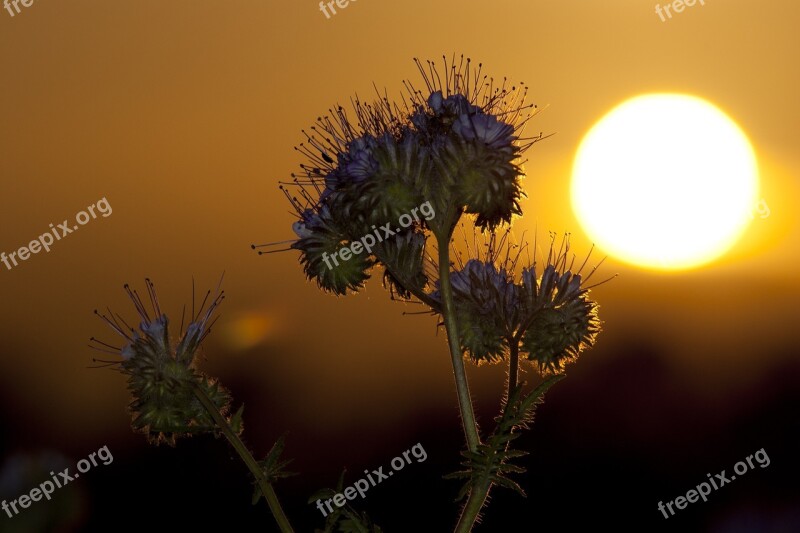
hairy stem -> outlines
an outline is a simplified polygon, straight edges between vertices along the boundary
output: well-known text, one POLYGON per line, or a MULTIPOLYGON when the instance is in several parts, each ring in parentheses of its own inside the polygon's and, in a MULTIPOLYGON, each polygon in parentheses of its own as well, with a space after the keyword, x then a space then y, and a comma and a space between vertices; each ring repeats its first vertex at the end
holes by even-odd
POLYGON ((463 510, 455 531, 457 533, 469 533, 473 527, 480 511, 484 505, 491 487, 491 482, 486 479, 481 479, 472 486, 468 500, 463 510))
POLYGON ((472 452, 476 452, 480 441, 477 425, 473 409, 459 338, 457 324, 455 316, 453 295, 450 277, 449 241, 449 235, 443 238, 437 236, 438 246, 438 253, 440 290, 442 303, 442 314, 447 334, 451 357, 455 378, 460 411, 468 448, 472 452))
POLYGON ((509 372, 506 396, 508 398, 513 390, 518 385, 519 359, 519 342, 514 338, 512 338, 510 343, 509 372))
MULTIPOLYGON (((460 344, 454 306, 452 287, 450 280, 449 235, 445 238, 438 238, 440 288, 442 304, 442 314, 447 333, 456 382, 458 396, 463 425, 469 450, 473 453, 477 452, 480 439, 472 405, 460 344)), ((460 533, 466 533, 470 532, 484 503, 491 483, 487 481, 474 484, 472 488, 468 501, 462 511, 456 531, 460 533)))
POLYGON ((256 480, 282 533, 293 533, 293 529, 282 508, 274 489, 262 469, 240 437, 230 426, 227 420, 219 411, 213 402, 199 385, 195 384, 193 388, 194 395, 201 403, 232 446, 237 452, 256 480))
MULTIPOLYGON (((487 479, 482 479, 473 484, 467 503, 463 509, 459 522, 456 529, 456 533, 466 533, 470 532, 476 520, 478 515, 485 504, 492 485, 487 479)), ((508 381, 507 385, 506 398, 510 398, 511 392, 516 388, 518 383, 519 361, 519 344, 515 337, 510 340, 508 381)), ((508 442, 505 448, 508 449, 508 442)))

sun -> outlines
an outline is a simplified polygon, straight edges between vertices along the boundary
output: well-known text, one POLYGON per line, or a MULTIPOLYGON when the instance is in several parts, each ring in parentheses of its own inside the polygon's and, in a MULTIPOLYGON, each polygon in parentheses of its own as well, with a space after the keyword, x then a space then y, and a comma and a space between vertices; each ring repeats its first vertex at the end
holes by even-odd
POLYGON ((592 240, 606 253, 623 261, 643 267, 664 270, 685 270, 708 263, 720 257, 734 245, 752 219, 752 211, 758 199, 759 177, 755 153, 746 135, 736 123, 713 104, 695 96, 676 94, 648 94, 629 99, 613 109, 591 128, 582 140, 574 162, 571 190, 572 205, 581 225, 592 240))

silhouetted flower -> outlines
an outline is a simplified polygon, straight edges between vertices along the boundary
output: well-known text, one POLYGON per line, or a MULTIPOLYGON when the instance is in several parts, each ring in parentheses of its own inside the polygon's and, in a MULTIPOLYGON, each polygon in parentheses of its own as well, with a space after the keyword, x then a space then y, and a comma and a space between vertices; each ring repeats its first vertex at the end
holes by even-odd
POLYGON ((214 421, 196 398, 193 388, 198 387, 202 389, 218 409, 224 413, 230 408, 230 397, 224 389, 193 367, 198 349, 211 330, 213 312, 225 297, 221 291, 209 302, 210 290, 195 315, 193 306, 191 320, 184 333, 182 323, 178 342, 174 345, 170 338, 168 317, 161 310, 154 286, 149 280, 145 280, 152 316, 144 302, 136 291, 125 285, 125 290, 136 308, 140 321, 138 331, 130 326, 122 317, 109 310, 107 314, 94 311, 114 331, 123 338, 124 344, 121 348, 92 338, 96 348, 107 353, 118 354, 122 361, 103 361, 118 366, 121 372, 128 376, 128 385, 133 398, 129 407, 133 417, 132 424, 135 429, 144 433, 153 441, 174 443, 176 438, 182 434, 215 431, 214 421))
MULTIPOLYGON (((537 278, 537 263, 523 267, 518 281, 515 275, 524 249, 509 243, 510 231, 506 231, 499 237, 491 232, 486 243, 486 251, 481 257, 471 259, 450 275, 462 348, 476 362, 494 362, 505 358, 513 344, 529 359, 536 363, 541 373, 558 373, 584 349, 591 346, 600 328, 596 303, 588 298, 589 288, 584 285, 594 270, 583 280, 580 272, 586 263, 574 273, 570 270, 574 264, 574 255, 568 266, 570 250, 569 239, 565 237, 559 250, 555 251, 555 236, 552 241, 542 276, 537 278)), ((439 302, 440 296, 438 289, 430 294, 433 299, 439 302)))
POLYGON ((435 63, 416 61, 426 89, 418 91, 411 82, 405 82, 407 93, 402 102, 394 105, 383 95, 374 103, 353 100, 354 119, 340 106, 319 118, 297 150, 309 160, 285 191, 300 220, 293 225, 298 238, 289 247, 300 251, 305 274, 322 288, 337 294, 360 290, 373 265, 383 266, 390 283, 401 294, 419 294, 425 290, 428 277, 423 275, 417 258, 424 257, 425 237, 431 233, 439 240, 447 238, 463 213, 475 214, 478 227, 493 228, 519 214, 519 200, 522 195, 520 158, 523 151, 543 137, 523 138, 522 129, 537 107, 524 103, 528 88, 507 83, 497 85, 463 56, 458 64, 444 60, 442 76, 435 63), (430 202, 437 218, 417 222, 402 235, 423 235, 423 239, 399 239, 395 245, 413 244, 414 248, 405 255, 388 243, 330 267, 322 260, 388 223, 395 227, 399 218, 426 202, 430 202), (402 265, 391 262, 402 258, 402 265))
POLYGON ((319 287, 337 294, 346 294, 347 290, 357 291, 369 277, 368 272, 373 263, 367 254, 353 255, 344 260, 338 253, 347 245, 347 234, 333 219, 328 205, 323 205, 318 212, 309 209, 305 210, 300 221, 295 222, 293 229, 299 238, 291 246, 302 252, 301 263, 307 276, 317 281, 319 287))
POLYGON ((562 257, 556 264, 547 264, 541 277, 537 280, 535 265, 523 271, 522 293, 527 307, 532 314, 527 330, 522 339, 523 350, 527 352, 529 360, 535 361, 542 372, 559 372, 563 370, 566 363, 573 361, 583 349, 591 347, 600 328, 600 323, 597 317, 597 304, 587 298, 587 290, 582 287, 581 273, 574 274, 568 270, 564 270, 566 257, 562 257))

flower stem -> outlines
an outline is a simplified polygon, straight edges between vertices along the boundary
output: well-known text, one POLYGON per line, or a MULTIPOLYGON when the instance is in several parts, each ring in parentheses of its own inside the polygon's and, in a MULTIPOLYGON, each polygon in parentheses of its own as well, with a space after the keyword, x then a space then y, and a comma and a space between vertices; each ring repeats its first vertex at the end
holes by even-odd
POLYGON ((510 344, 509 373, 506 395, 507 399, 518 383, 519 359, 519 342, 514 338, 512 338, 510 344))
MULTIPOLYGON (((463 509, 456 530, 457 533, 467 533, 471 531, 479 513, 485 504, 487 498, 492 486, 488 479, 481 479, 472 485, 467 503, 463 509)), ((519 360, 519 341, 512 337, 509 343, 509 371, 506 398, 510 398, 511 393, 518 386, 519 360)), ((505 448, 507 451, 509 443, 506 443, 505 448)))
POLYGON ((482 479, 472 486, 468 500, 463 510, 456 528, 456 533, 467 533, 471 532, 480 511, 483 507, 492 484, 486 479, 482 479))
POLYGON ((198 384, 193 384, 193 393, 209 414, 248 468, 258 484, 282 533, 293 533, 293 529, 282 508, 274 489, 262 469, 240 437, 230 426, 228 422, 202 388, 198 384))
POLYGON ((449 236, 442 238, 437 236, 438 246, 439 276, 442 305, 442 314, 447 334, 451 357, 455 378, 460 411, 468 448, 472 452, 476 452, 480 441, 477 425, 474 413, 461 350, 457 325, 455 316, 453 295, 450 277, 449 236))

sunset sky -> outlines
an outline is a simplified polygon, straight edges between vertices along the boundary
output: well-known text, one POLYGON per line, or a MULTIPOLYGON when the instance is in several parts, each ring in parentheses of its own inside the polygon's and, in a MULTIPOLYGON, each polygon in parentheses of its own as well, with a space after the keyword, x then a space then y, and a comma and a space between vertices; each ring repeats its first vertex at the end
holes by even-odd
MULTIPOLYGON (((402 314, 419 310, 390 300, 377 274, 361 294, 337 299, 304 278, 296 251, 258 257, 249 244, 292 239, 294 216, 278 186, 303 162, 294 148, 317 117, 356 94, 370 100, 376 87, 401 97, 403 79, 420 82, 413 60, 465 54, 495 77, 524 81, 539 109, 527 132, 553 135, 527 151, 524 216, 514 223, 515 236, 571 231, 574 252, 583 257, 592 246, 570 205, 570 178, 577 147, 588 130, 613 107, 636 95, 657 92, 687 93, 714 103, 739 125, 755 148, 769 218, 756 216, 737 244, 723 258, 694 270, 658 273, 608 258, 600 274, 619 277, 593 291, 605 326, 595 349, 582 356, 544 406, 526 446, 549 450, 566 441, 576 457, 558 454, 574 485, 595 456, 636 458, 650 479, 641 503, 628 503, 638 525, 663 526, 656 501, 675 497, 711 473, 763 447, 773 452, 768 480, 736 482, 736 497, 695 509, 679 531, 722 531, 744 501, 761 517, 760 489, 772 499, 771 516, 791 516, 799 525, 798 458, 782 454, 798 443, 797 338, 800 246, 799 47, 800 4, 786 0, 706 0, 662 22, 652 2, 610 0, 605 2, 358 0, 328 19, 314 1, 36 2, 13 16, 0 9, 0 106, 0 251, 12 252, 104 197, 113 209, 9 271, 0 263, 0 466, 15 454, 54 450, 77 459, 107 444, 118 462, 83 485, 86 530, 107 530, 99 495, 121 480, 112 470, 119 462, 129 475, 163 450, 148 450, 143 437, 130 433, 124 377, 108 370, 93 369, 88 337, 114 338, 92 312, 107 305, 127 318, 135 316, 121 285, 153 279, 164 307, 176 317, 191 298, 192 276, 200 289, 213 288, 224 271, 226 297, 218 323, 205 346, 203 367, 248 404, 245 417, 250 445, 264 454, 279 435, 289 429, 288 450, 302 476, 282 496, 300 524, 320 525, 305 501, 317 489, 333 484, 344 465, 358 472, 419 441, 434 444, 447 435, 424 474, 440 483, 462 443, 445 335, 432 316, 402 314), (765 416, 761 441, 739 422, 765 416), (769 407, 782 404, 792 416, 783 418, 769 407), (664 473, 663 463, 674 463, 677 473, 664 473)), ((481 420, 490 423, 503 382, 503 367, 468 368, 481 420)), ((405 514, 376 495, 365 501, 391 533, 393 514, 405 514)), ((533 475, 522 482, 531 494, 523 505, 533 517, 541 510, 533 475)), ((414 492, 428 483, 406 473, 391 490, 414 492)), ((455 507, 449 493, 439 501, 446 524, 455 507)), ((230 457, 222 441, 207 446, 220 462, 230 457)), ((246 484, 243 470, 225 481, 246 484)), ((677 155, 665 144, 664 161, 677 155)), ((511 493, 495 497, 519 504, 511 493)), ((578 494, 574 509, 589 504, 578 494)), ((619 466, 623 478, 635 467, 619 466)), ((265 513, 252 516, 270 526, 265 513)))

